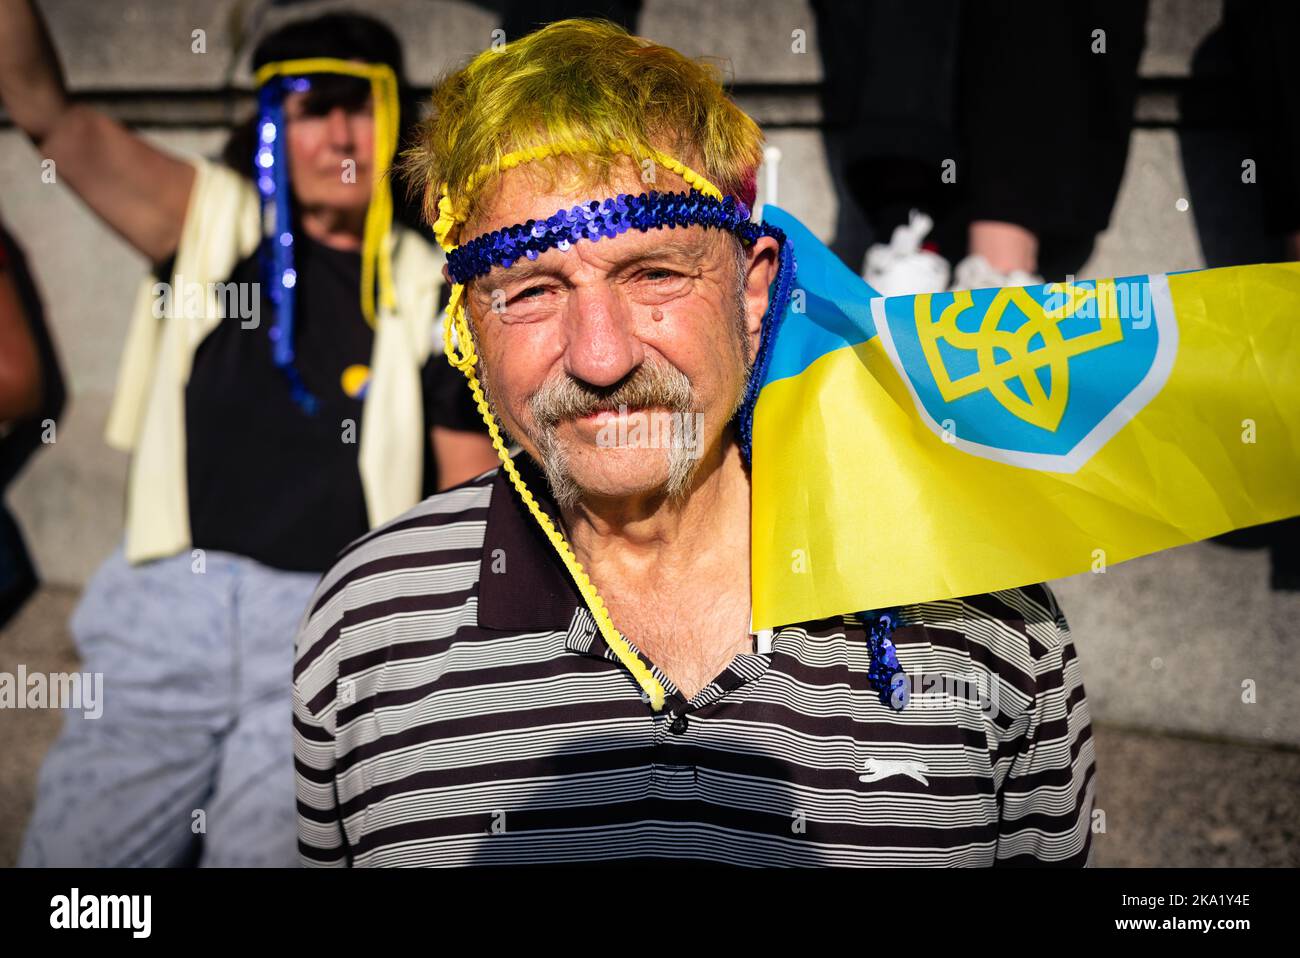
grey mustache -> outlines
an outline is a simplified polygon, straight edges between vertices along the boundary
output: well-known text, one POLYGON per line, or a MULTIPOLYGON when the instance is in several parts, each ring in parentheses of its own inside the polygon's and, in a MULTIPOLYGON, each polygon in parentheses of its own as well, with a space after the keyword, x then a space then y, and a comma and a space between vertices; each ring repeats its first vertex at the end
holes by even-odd
POLYGON ((656 406, 679 412, 689 411, 692 403, 690 380, 675 367, 642 365, 628 378, 611 387, 594 387, 566 375, 543 386, 530 400, 530 410, 537 425, 544 429, 552 428, 561 422, 603 411, 617 411, 620 406, 630 408, 656 406))

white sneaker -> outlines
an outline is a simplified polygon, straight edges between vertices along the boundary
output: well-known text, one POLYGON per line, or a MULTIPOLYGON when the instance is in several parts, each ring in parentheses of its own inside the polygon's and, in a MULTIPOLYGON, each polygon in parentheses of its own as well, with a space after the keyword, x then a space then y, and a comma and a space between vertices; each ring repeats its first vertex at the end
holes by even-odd
POLYGON ((987 288, 1016 287, 1042 284, 1044 280, 1041 276, 1021 270, 1013 270, 1008 273, 1001 272, 992 267, 982 255, 969 255, 959 262, 954 270, 953 290, 969 290, 987 288))
POLYGON ((947 290, 950 270, 946 260, 938 254, 921 248, 921 244, 934 224, 929 216, 916 210, 912 210, 907 224, 900 225, 894 231, 889 244, 875 244, 868 249, 864 262, 863 278, 880 294, 888 296, 941 292, 947 290))

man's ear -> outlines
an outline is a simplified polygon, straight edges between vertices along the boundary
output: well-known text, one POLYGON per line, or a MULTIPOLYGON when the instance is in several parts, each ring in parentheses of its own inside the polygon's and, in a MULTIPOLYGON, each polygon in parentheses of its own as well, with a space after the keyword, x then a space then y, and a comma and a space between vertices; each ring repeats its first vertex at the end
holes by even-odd
POLYGON ((745 290, 747 329, 750 338, 751 354, 756 354, 761 334, 762 319, 768 309, 770 288, 776 276, 780 249, 778 242, 771 236, 760 236, 747 252, 747 271, 745 281, 745 290))
POLYGON ((454 284, 448 266, 445 262, 441 270, 444 282, 449 287, 454 284))

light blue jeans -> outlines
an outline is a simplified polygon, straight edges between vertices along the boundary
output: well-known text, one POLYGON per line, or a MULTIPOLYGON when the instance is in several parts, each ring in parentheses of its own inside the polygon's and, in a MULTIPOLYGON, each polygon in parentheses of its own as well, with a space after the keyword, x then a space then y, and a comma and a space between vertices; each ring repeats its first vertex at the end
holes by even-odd
POLYGON ((103 673, 103 714, 96 719, 72 709, 41 770, 36 804, 20 856, 20 865, 111 867, 199 864, 210 866, 294 866, 298 864, 291 722, 292 663, 295 631, 319 575, 275 570, 236 554, 208 551, 200 562, 188 552, 131 567, 120 546, 96 571, 71 618, 71 629, 85 672, 103 673))

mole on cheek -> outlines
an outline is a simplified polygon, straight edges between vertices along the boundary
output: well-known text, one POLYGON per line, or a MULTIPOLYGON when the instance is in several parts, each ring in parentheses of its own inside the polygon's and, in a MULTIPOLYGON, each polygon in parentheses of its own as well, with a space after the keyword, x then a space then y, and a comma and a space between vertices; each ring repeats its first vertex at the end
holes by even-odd
POLYGON ((662 321, 663 317, 663 313, 661 309, 657 307, 652 307, 651 315, 652 320, 656 322, 662 321))

